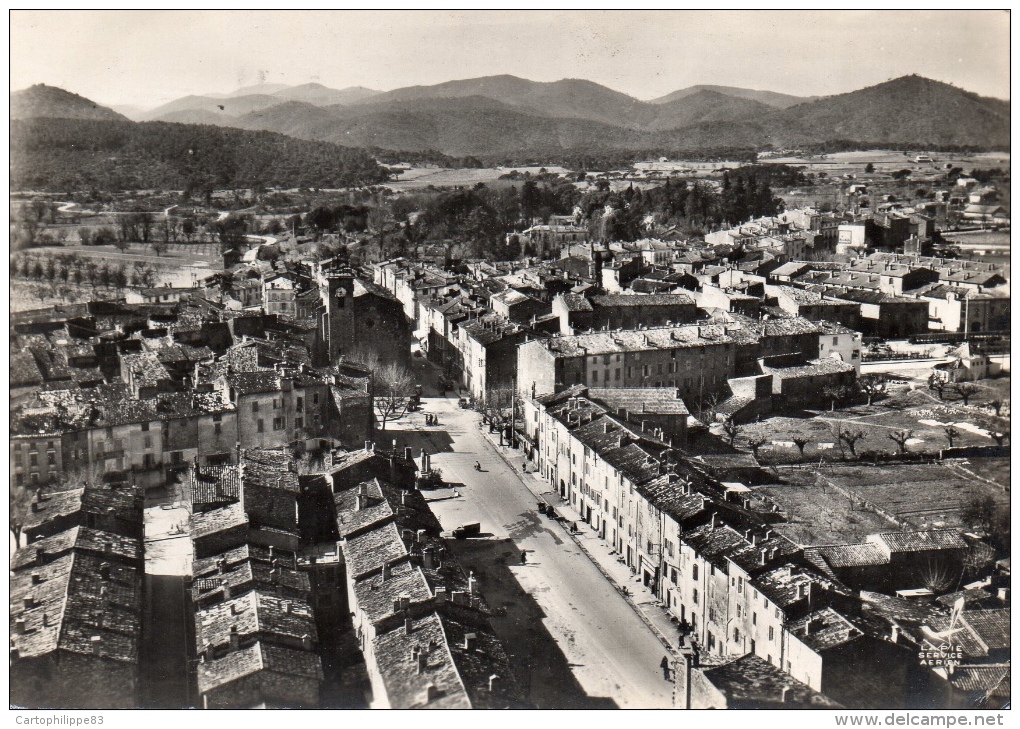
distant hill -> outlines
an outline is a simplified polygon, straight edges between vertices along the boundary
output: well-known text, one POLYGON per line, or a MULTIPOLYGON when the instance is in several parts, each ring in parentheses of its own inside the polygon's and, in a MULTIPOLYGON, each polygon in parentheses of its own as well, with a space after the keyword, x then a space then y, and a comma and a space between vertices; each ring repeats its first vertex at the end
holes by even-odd
POLYGON ((275 133, 172 123, 38 117, 11 121, 10 176, 12 188, 61 191, 78 190, 189 189, 195 192, 216 187, 282 186, 337 187, 378 183, 387 179, 387 172, 364 150, 347 148, 328 143, 299 140, 275 133))
POLYGON ((207 114, 231 119, 283 103, 285 100, 271 95, 259 94, 219 98, 204 96, 188 96, 173 101, 151 110, 140 116, 140 121, 178 121, 188 123, 207 123, 204 119, 213 119, 207 114), (182 116, 182 112, 199 112, 198 115, 182 116))
POLYGON ((274 93, 273 96, 283 99, 303 102, 318 106, 326 106, 353 103, 371 98, 382 93, 378 91, 362 87, 350 87, 342 89, 333 89, 317 83, 309 83, 302 85, 287 87, 274 93))
POLYGON ((701 90, 677 100, 659 105, 657 117, 648 127, 652 130, 670 130, 683 128, 706 122, 718 122, 723 123, 756 118, 774 111, 772 107, 754 100, 726 95, 715 91, 701 90))
POLYGON ((820 140, 843 139, 854 141, 877 141, 895 143, 917 143, 935 146, 955 145, 992 146, 1008 146, 1010 139, 1010 122, 1009 103, 1001 100, 985 98, 944 83, 914 75, 903 77, 853 92, 824 98, 812 103, 795 106, 781 113, 780 118, 791 126, 795 124, 807 134, 820 140))
POLYGON ((215 98, 233 98, 241 96, 256 95, 271 95, 291 87, 286 84, 257 84, 240 88, 228 93, 218 94, 206 94, 207 96, 215 98))
POLYGON ((39 84, 10 94, 10 119, 52 118, 105 120, 112 121, 127 121, 127 117, 81 96, 56 87, 39 84))
POLYGON ((801 97, 769 91, 746 89, 735 87, 708 85, 695 85, 672 93, 649 102, 653 104, 665 104, 677 101, 705 91, 712 92, 735 98, 746 99, 759 102, 773 108, 784 109, 797 104, 813 101, 820 97, 801 97))

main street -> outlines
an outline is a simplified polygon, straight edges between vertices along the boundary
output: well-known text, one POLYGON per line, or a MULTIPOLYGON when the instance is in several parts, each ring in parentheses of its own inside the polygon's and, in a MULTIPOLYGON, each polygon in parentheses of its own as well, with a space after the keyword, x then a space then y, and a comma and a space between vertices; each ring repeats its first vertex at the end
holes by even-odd
POLYGON ((417 457, 420 447, 432 454, 432 465, 441 469, 443 480, 452 487, 424 492, 445 530, 450 530, 464 523, 480 522, 484 538, 450 542, 464 567, 475 569, 482 594, 499 615, 492 621, 530 685, 532 698, 540 708, 590 708, 615 704, 622 708, 662 708, 671 706, 672 684, 665 681, 659 664, 665 652, 661 643, 614 587, 560 526, 537 513, 535 496, 522 479, 520 451, 506 451, 514 459, 511 467, 479 430, 479 413, 459 409, 455 398, 425 398, 424 411, 438 415, 440 425, 425 427, 422 413, 411 414, 376 435, 383 444, 411 445, 417 457), (527 564, 520 564, 520 549, 527 552, 527 564), (482 473, 473 467, 480 461, 482 473))

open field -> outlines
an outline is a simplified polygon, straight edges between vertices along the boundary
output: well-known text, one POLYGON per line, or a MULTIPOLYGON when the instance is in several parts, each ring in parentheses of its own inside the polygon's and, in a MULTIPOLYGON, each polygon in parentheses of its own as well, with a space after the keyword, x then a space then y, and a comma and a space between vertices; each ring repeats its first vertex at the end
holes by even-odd
POLYGON ((968 529, 976 526, 963 521, 961 513, 972 500, 990 496, 999 508, 1009 508, 1009 495, 1000 488, 982 481, 972 469, 978 461, 996 461, 999 468, 1003 459, 974 459, 969 462, 948 461, 936 464, 888 464, 880 467, 841 465, 827 465, 822 468, 792 466, 775 469, 777 483, 757 488, 797 517, 792 523, 776 525, 789 537, 802 544, 822 544, 858 540, 871 533, 899 529, 897 522, 916 528, 958 527, 968 529))
POLYGON ((988 432, 996 429, 1009 430, 1007 418, 996 418, 985 405, 995 399, 1009 400, 1010 378, 997 378, 976 383, 980 389, 970 400, 970 407, 964 408, 960 397, 950 388, 946 389, 944 402, 926 388, 913 389, 899 388, 870 406, 863 404, 815 413, 810 417, 793 417, 775 416, 744 425, 736 441, 737 447, 745 447, 749 440, 763 438, 767 441, 758 454, 763 460, 794 461, 801 459, 794 439, 808 440, 802 460, 810 462, 838 460, 851 454, 846 444, 841 448, 835 433, 837 427, 862 431, 866 436, 855 444, 858 455, 870 453, 895 453, 900 449, 889 434, 905 430, 913 432, 906 448, 910 452, 935 453, 950 446, 945 428, 951 422, 957 430, 953 445, 957 447, 996 445, 988 432))
MULTIPOLYGON (((457 186, 472 186, 480 182, 487 183, 497 180, 503 175, 508 174, 515 169, 522 174, 529 171, 531 175, 537 175, 543 167, 497 168, 467 168, 457 169, 429 167, 425 168, 413 168, 403 171, 398 179, 381 185, 394 190, 403 191, 422 189, 432 186, 438 187, 457 186)), ((544 168, 548 172, 555 174, 567 172, 566 168, 554 166, 544 168)))
POLYGON ((815 482, 813 475, 806 471, 783 469, 779 472, 785 482, 756 487, 755 491, 765 494, 780 506, 791 521, 774 524, 775 528, 786 537, 802 546, 860 542, 866 535, 895 528, 892 522, 872 512, 851 506, 850 500, 832 488, 823 488, 815 482))
POLYGON ((161 256, 156 256, 148 246, 134 244, 124 253, 112 246, 58 246, 27 249, 26 254, 39 256, 72 254, 85 258, 97 259, 130 266, 141 263, 151 267, 156 271, 156 286, 169 285, 180 288, 193 286, 196 282, 222 269, 222 258, 215 244, 171 244, 169 250, 161 256))

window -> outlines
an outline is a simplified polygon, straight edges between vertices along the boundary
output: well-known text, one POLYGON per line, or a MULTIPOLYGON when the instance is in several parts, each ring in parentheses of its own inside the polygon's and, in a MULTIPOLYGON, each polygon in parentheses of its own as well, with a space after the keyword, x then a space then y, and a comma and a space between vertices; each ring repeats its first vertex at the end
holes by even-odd
POLYGON ((142 424, 141 422, 141 428, 142 432, 148 432, 151 425, 147 422, 143 422, 142 424))
POLYGON ((146 453, 143 457, 143 467, 146 469, 151 469, 154 463, 153 454, 146 453))
POLYGON ((152 441, 151 436, 145 436, 143 442, 143 447, 147 449, 151 448, 152 446, 152 441))
POLYGON ((692 579, 696 581, 700 578, 698 576, 699 568, 697 564, 694 564, 692 570, 692 579))
POLYGON ((264 432, 264 423, 262 419, 258 419, 260 420, 257 420, 257 432, 261 433, 264 432))
POLYGON ((756 650, 756 643, 754 639, 753 638, 750 642, 749 651, 751 654, 755 654, 756 650))
POLYGON ((285 427, 285 417, 278 417, 273 419, 273 430, 283 430, 285 427))
POLYGON ((756 612, 753 612, 752 615, 752 624, 755 625, 757 624, 757 617, 756 612))
POLYGON ((259 404, 256 400, 256 402, 252 402, 252 405, 251 409, 252 413, 258 413, 259 411, 259 404))
POLYGON ((744 582, 743 577, 738 577, 737 580, 737 590, 738 594, 743 594, 743 592, 744 582))
POLYGON ((272 402, 273 409, 279 409, 280 405, 278 399, 274 398, 272 402))
POLYGON ((301 410, 303 407, 303 397, 297 397, 296 400, 296 409, 301 410))
POLYGON ((220 423, 222 419, 222 415, 218 413, 217 414, 213 414, 212 418, 214 423, 220 423))
POLYGON ((769 626, 768 633, 768 639, 771 641, 775 640, 774 639, 774 626, 769 626))
POLYGON ((214 426, 214 433, 216 436, 220 436, 222 432, 222 427, 221 423, 215 423, 214 426))
POLYGON ((677 572, 675 568, 671 568, 671 580, 673 584, 677 584, 678 581, 677 572))
POLYGON ((620 380, 621 374, 621 368, 617 367, 618 368, 615 368, 614 376, 614 380, 620 380))
POLYGON ((594 382, 598 382, 598 375, 599 375, 598 371, 593 371, 592 374, 592 381, 594 382))
POLYGON ((740 618, 742 615, 742 607, 739 603, 736 606, 736 617, 740 618))
POLYGON ((313 397, 313 404, 318 404, 319 402, 319 394, 314 392, 313 397))
POLYGON ((839 341, 839 337, 837 336, 833 336, 832 341, 832 345, 834 346, 838 345, 839 341))
POLYGON ((699 596, 697 588, 692 591, 692 600, 694 604, 698 604, 699 600, 699 596))
POLYGON ((294 427, 298 429, 303 428, 303 418, 299 417, 296 417, 294 423, 294 427))
POLYGON ((36 453, 30 453, 30 465, 33 466, 37 466, 38 464, 38 454, 36 453))
POLYGON ((50 465, 54 465, 56 462, 55 452, 51 451, 47 454, 47 463, 50 465))
POLYGON ((740 633, 739 628, 734 628, 733 634, 733 638, 734 642, 739 642, 740 640, 740 633))

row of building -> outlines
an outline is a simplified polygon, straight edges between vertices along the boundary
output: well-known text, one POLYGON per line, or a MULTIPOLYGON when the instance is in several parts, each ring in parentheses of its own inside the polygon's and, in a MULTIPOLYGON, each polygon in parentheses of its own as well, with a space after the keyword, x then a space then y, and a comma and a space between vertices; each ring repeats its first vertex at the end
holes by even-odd
MULTIPOLYGON (((912 594, 933 562, 958 571, 975 550, 976 538, 951 529, 871 534, 861 543, 803 547, 781 535, 784 516, 777 504, 740 482, 719 480, 708 459, 690 458, 659 428, 639 427, 614 411, 605 392, 577 387, 526 400, 524 418, 526 450, 538 471, 657 597, 684 633, 677 691, 677 704, 691 708, 780 705, 786 702, 830 709, 833 701, 847 708, 915 708, 965 704, 971 696, 957 687, 954 671, 919 662, 918 653, 938 648, 941 633, 954 619, 946 601, 911 601, 896 594, 912 594), (783 683, 780 673, 800 683, 783 683)), ((969 591, 964 602, 985 596, 980 606, 959 611, 953 624, 981 634, 985 649, 970 650, 958 671, 987 675, 986 689, 1003 690, 996 675, 1008 651, 1008 588, 992 596, 987 590, 969 591)))

